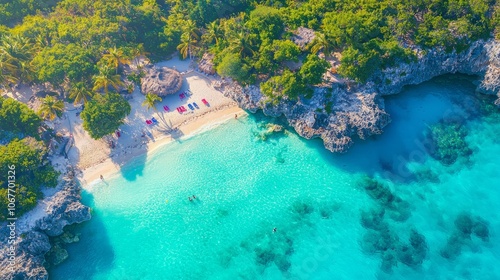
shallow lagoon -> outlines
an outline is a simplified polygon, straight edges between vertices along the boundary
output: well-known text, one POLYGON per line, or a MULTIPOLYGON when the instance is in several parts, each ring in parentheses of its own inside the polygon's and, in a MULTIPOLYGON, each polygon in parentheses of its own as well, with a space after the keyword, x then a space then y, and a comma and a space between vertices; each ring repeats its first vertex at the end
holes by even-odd
MULTIPOLYGON (((265 128, 267 119, 257 116, 231 121, 215 129, 187 139, 167 145, 148 158, 141 157, 125 166, 121 173, 103 183, 97 181, 84 195, 84 202, 93 207, 93 220, 76 229, 81 232, 80 242, 68 246, 70 259, 49 271, 52 279, 421 279, 500 279, 500 244, 497 231, 500 227, 500 156, 500 116, 482 96, 475 94, 470 78, 461 76, 446 76, 405 90, 399 95, 386 98, 386 107, 393 119, 383 135, 356 144, 347 154, 335 155, 324 150, 319 140, 306 141, 292 133, 276 135, 263 142, 258 136, 265 128), (444 118, 459 123, 466 132, 465 142, 472 153, 459 157, 452 165, 445 165, 429 155, 428 129, 444 118), (199 198, 192 203, 186 198, 194 194, 199 198)), ((445 137, 443 141, 453 142, 457 139, 445 137)))

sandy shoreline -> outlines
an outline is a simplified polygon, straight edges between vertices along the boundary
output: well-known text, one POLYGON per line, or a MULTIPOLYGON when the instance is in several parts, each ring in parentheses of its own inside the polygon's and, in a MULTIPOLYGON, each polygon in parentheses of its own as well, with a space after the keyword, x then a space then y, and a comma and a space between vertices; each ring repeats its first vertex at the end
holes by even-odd
POLYGON ((145 98, 138 87, 129 96, 124 96, 128 101, 131 107, 131 112, 120 127, 119 131, 98 140, 92 139, 83 128, 82 120, 79 116, 82 107, 68 104, 64 116, 53 123, 55 130, 64 135, 73 137, 74 143, 68 153, 69 163, 81 171, 77 176, 84 188, 92 182, 100 179, 101 174, 105 179, 120 171, 121 167, 137 156, 151 153, 159 147, 167 143, 190 136, 204 129, 210 128, 235 117, 245 115, 245 111, 238 107, 235 101, 225 96, 212 85, 219 79, 214 76, 208 76, 192 69, 188 61, 181 61, 177 59, 170 60, 158 63, 158 66, 166 66, 178 69, 183 79, 183 85, 179 93, 166 96, 154 108, 149 110, 142 105, 145 98), (191 105, 198 104, 184 113, 180 113, 175 109, 180 106, 187 108, 191 105), (146 121, 154 117, 158 123, 154 125, 146 125, 146 121), (186 93, 186 97, 181 98, 180 92, 186 93), (208 103, 204 104, 205 99, 208 103))
MULTIPOLYGON (((211 111, 203 115, 195 117, 181 125, 179 128, 183 135, 181 138, 188 138, 206 130, 214 128, 223 123, 233 119, 236 114, 239 118, 248 114, 236 105, 220 109, 211 111)), ((78 178, 84 188, 94 181, 99 180, 101 175, 105 178, 111 177, 115 174, 120 171, 120 165, 113 162, 110 157, 103 162, 99 162, 88 168, 82 170, 82 175, 78 178)), ((126 158, 122 158, 124 164, 131 161, 133 158, 145 153, 149 156, 161 147, 176 140, 176 139, 168 135, 166 135, 158 138, 153 142, 148 143, 146 149, 136 149, 127 154, 126 158)))

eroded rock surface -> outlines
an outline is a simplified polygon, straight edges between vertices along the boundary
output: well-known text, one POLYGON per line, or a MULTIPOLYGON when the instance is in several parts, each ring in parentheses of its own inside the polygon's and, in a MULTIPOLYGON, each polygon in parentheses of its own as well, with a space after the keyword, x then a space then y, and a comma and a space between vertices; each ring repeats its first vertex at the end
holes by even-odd
MULTIPOLYGON (((18 233, 15 244, 15 264, 11 265, 9 261, 9 245, 7 242, 10 231, 6 226, 2 225, 0 233, 0 274, 0 279, 48 279, 48 275, 45 266, 45 256, 51 249, 51 244, 49 240, 49 236, 54 236, 61 235, 65 226, 86 221, 91 218, 90 212, 90 208, 80 203, 80 188, 73 179, 68 179, 63 189, 53 196, 47 203, 46 216, 36 222, 36 226, 27 232, 20 234, 18 233)), ((60 262, 67 258, 67 254, 64 249, 60 248, 57 252, 57 260, 60 262)))

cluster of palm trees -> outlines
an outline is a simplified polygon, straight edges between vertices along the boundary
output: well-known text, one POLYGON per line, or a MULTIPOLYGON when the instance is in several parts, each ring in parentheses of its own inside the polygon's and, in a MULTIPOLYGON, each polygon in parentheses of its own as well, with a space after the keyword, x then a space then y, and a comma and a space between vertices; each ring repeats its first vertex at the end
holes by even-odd
MULTIPOLYGON (((115 47, 108 49, 101 59, 102 62, 99 67, 99 73, 92 77, 93 85, 91 90, 88 88, 85 82, 75 82, 70 88, 69 93, 70 93, 69 97, 74 100, 74 104, 81 103, 85 103, 91 100, 95 93, 103 91, 106 95, 110 90, 118 91, 124 84, 119 73, 123 66, 123 65, 131 63, 130 59, 125 55, 123 50, 115 47)), ((138 56, 144 54, 139 47, 136 55, 138 56)))
MULTIPOLYGON (((177 47, 183 59, 188 57, 192 59, 196 51, 198 51, 203 44, 208 45, 214 43, 219 46, 225 36, 224 30, 221 26, 222 22, 218 21, 214 21, 207 24, 206 28, 202 30, 198 29, 193 21, 188 20, 184 26, 182 35, 181 33, 180 43, 177 47), (200 36, 201 32, 204 35, 200 36)), ((241 55, 243 57, 255 54, 255 41, 250 32, 244 28, 238 32, 232 32, 226 37, 230 50, 241 55)))
POLYGON ((183 33, 181 34, 180 43, 177 48, 184 60, 188 55, 191 60, 193 57, 193 53, 198 49, 200 40, 200 36, 199 31, 195 24, 192 20, 188 20, 185 25, 183 29, 183 33))
POLYGON ((31 82, 34 78, 34 70, 31 62, 38 49, 37 45, 32 43, 29 39, 18 35, 4 35, 0 40, 0 85, 6 88, 10 88, 15 84, 22 82, 31 82))

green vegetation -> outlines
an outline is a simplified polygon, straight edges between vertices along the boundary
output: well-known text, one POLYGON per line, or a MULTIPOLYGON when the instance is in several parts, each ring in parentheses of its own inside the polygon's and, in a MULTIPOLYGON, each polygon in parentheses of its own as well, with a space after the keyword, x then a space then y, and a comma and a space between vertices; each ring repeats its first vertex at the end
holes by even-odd
POLYGON ((148 110, 151 109, 157 110, 155 106, 156 104, 157 103, 162 101, 162 98, 159 96, 155 94, 151 93, 147 93, 143 102, 142 105, 143 106, 147 107, 148 110))
POLYGON ((88 102, 81 114, 84 129, 89 133, 92 138, 99 139, 117 130, 119 126, 123 124, 124 118, 131 112, 131 106, 123 97, 116 93, 109 93, 105 95, 98 95, 92 100, 88 102))
MULTIPOLYGON (((43 197, 39 187, 56 187, 58 174, 49 163, 45 161, 47 150, 42 142, 37 141, 32 138, 26 138, 22 140, 14 140, 7 145, 0 147, 0 171, 4 174, 8 174, 8 166, 15 165, 16 189, 16 215, 18 216, 34 207, 38 199, 43 197)), ((7 216, 7 206, 8 202, 7 197, 7 181, 0 181, 1 185, 0 190, 0 220, 4 220, 7 216)), ((4 175, 2 178, 7 179, 4 175)))
MULTIPOLYGON (((135 0, 113 1, 100 0, 83 2, 75 0, 49 1, 16 0, 0 5, 0 23, 11 27, 0 27, 0 84, 7 88, 17 83, 48 82, 65 92, 71 92, 77 102, 87 102, 97 92, 120 91, 123 86, 120 76, 126 64, 139 55, 149 54, 153 58, 159 58, 178 50, 182 58, 195 58, 208 51, 216 55, 214 61, 219 73, 245 84, 261 82, 266 93, 273 100, 285 97, 293 99, 309 93, 312 85, 320 83, 326 64, 313 61, 308 55, 322 53, 328 58, 334 52, 341 53, 341 64, 336 71, 341 75, 363 83, 381 69, 414 60, 416 56, 415 49, 439 48, 448 52, 465 50, 473 40, 489 37, 500 21, 498 4, 491 0, 464 1, 460 0, 438 1, 434 0, 404 1, 374 0, 360 1, 300 0, 257 1, 241 0, 135 0), (312 28, 317 37, 302 51, 291 41, 292 31, 301 26, 312 28), (288 80, 296 85, 271 86, 288 80), (304 63, 300 68, 290 66, 292 61, 304 63), (82 92, 82 83, 88 88, 82 92), (305 66, 306 57, 310 64, 305 66), (314 62, 318 68, 312 69, 314 62)), ((134 82, 138 82, 134 75, 128 75, 134 82)))
POLYGON ((8 187, 7 176, 9 170, 9 166, 15 165, 16 191, 16 216, 18 216, 34 207, 37 200, 43 196, 40 190, 41 186, 52 187, 56 185, 58 174, 49 163, 46 159, 47 155, 47 149, 42 141, 37 141, 34 137, 39 138, 38 130, 40 132, 41 119, 34 111, 30 109, 24 104, 12 99, 7 99, 0 97, 0 131, 2 135, 9 134, 14 134, 14 139, 5 145, 0 145, 0 172, 7 175, 1 177, 0 182, 0 221, 4 221, 7 216, 8 193, 7 188, 8 187))
POLYGON ((0 97, 0 130, 7 131, 17 134, 21 134, 21 136, 30 136, 37 137, 39 128, 41 124, 41 118, 32 110, 28 108, 28 106, 13 99, 0 97))
POLYGON ((42 101, 39 112, 40 116, 45 119, 53 120, 57 117, 60 117, 64 109, 64 105, 63 101, 59 100, 52 96, 46 96, 42 101))

